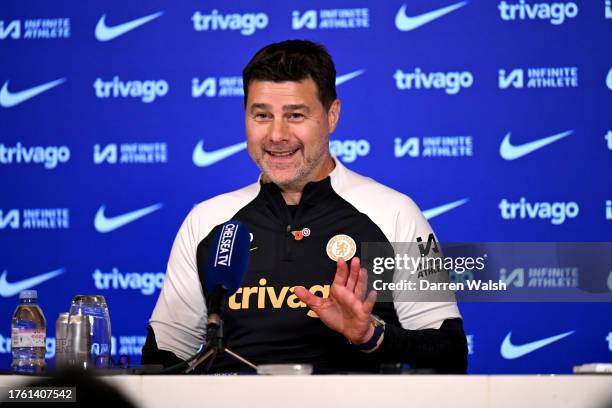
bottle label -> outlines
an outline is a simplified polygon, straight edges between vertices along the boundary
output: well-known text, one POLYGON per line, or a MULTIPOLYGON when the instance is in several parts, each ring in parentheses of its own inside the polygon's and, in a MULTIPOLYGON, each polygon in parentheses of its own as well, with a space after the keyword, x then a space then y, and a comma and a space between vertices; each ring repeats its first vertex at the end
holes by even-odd
POLYGON ((29 329, 13 328, 12 333, 11 340, 13 348, 26 347, 45 347, 45 332, 41 332, 38 330, 33 329, 29 329))

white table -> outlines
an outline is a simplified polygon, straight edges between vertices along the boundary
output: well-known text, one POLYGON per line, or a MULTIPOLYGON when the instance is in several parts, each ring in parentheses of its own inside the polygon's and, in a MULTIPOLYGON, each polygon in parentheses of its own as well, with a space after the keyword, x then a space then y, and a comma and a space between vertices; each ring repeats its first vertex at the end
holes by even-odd
MULTIPOLYGON (((612 376, 596 375, 506 375, 496 376, 468 375, 463 376, 408 375, 300 376, 145 376, 127 375, 102 377, 106 381, 120 389, 138 405, 145 408, 168 407, 256 407, 275 408, 322 407, 346 408, 421 407, 427 408, 460 407, 473 408, 496 407, 520 408, 527 407, 556 407, 597 408, 612 407, 612 376)), ((19 376, 0 376, 0 386, 11 386, 22 385, 29 379, 19 376)))

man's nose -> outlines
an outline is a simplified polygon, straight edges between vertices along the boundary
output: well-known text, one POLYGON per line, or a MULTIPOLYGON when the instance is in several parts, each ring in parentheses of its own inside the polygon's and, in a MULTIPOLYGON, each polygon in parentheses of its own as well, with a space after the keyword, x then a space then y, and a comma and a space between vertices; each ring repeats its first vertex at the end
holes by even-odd
POLYGON ((289 139, 289 132, 288 127, 283 118, 275 118, 272 122, 269 135, 271 142, 278 142, 285 141, 289 139))

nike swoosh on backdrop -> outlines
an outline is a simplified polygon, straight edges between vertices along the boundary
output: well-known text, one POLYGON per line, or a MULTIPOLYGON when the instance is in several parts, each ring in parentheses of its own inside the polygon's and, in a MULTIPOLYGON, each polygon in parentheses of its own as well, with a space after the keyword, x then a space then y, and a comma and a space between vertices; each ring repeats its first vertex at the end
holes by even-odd
POLYGON ((350 73, 339 76, 336 77, 335 85, 337 86, 354 78, 361 75, 365 72, 365 69, 359 69, 361 70, 357 70, 350 73))
POLYGON ((163 11, 155 13, 114 26, 108 26, 105 21, 106 14, 101 17, 96 26, 95 31, 95 36, 97 40, 103 42, 112 40, 136 28, 137 28, 162 15, 163 11))
POLYGON ((611 67, 607 75, 606 80, 607 87, 611 90, 612 90, 612 69, 611 67))
POLYGON ((26 290, 57 276, 64 273, 64 267, 56 270, 52 271, 16 282, 11 283, 6 280, 7 271, 5 270, 0 277, 0 296, 5 297, 9 297, 13 296, 17 294, 22 290, 26 290))
POLYGON ((423 214, 428 220, 449 211, 464 204, 469 201, 469 197, 464 199, 459 200, 439 206, 423 211, 423 214))
POLYGON ((410 31, 420 27, 443 16, 464 6, 469 2, 466 1, 457 3, 416 16, 411 17, 406 15, 406 5, 404 4, 399 10, 396 15, 395 22, 396 28, 401 31, 410 31))
POLYGON ((94 224, 96 230, 101 233, 105 233, 110 232, 124 226, 129 223, 133 222, 160 209, 163 205, 161 202, 150 206, 113 217, 106 217, 104 213, 105 209, 104 205, 101 206, 97 212, 95 217, 94 224))
POLYGON ((0 106, 7 108, 15 106, 48 90, 65 82, 66 78, 61 78, 28 89, 17 92, 10 92, 8 89, 9 80, 6 81, 0 91, 0 106))
POLYGON ((209 166, 245 149, 247 145, 246 142, 242 142, 212 151, 208 152, 204 150, 203 145, 204 141, 200 139, 193 152, 192 159, 194 164, 199 167, 204 167, 209 166))
POLYGON ((570 331, 565 333, 532 342, 521 345, 513 345, 510 339, 512 332, 509 332, 503 341, 500 350, 501 355, 506 359, 515 359, 523 356, 548 345, 574 333, 574 331, 570 331))
POLYGON ((522 157, 556 141, 572 134, 575 130, 570 130, 520 145, 512 145, 510 142, 510 136, 511 132, 508 132, 502 141, 499 152, 501 157, 506 160, 514 160, 522 157))

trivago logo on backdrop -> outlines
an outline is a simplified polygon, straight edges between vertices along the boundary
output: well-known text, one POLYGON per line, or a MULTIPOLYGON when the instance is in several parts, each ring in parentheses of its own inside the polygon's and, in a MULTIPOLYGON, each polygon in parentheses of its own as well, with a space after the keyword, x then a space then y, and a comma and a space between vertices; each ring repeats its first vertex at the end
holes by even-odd
POLYGON ((110 272, 103 272, 102 269, 97 268, 92 275, 95 287, 100 290, 136 290, 145 295, 150 295, 154 294, 156 290, 161 290, 164 280, 165 272, 120 272, 119 268, 113 267, 110 272))
POLYGON ((393 75, 397 89, 402 91, 417 90, 443 90, 446 94, 453 95, 458 94, 461 90, 469 88, 474 84, 474 77, 472 73, 467 71, 431 72, 425 72, 417 66, 412 72, 408 71, 404 71, 397 69, 393 75))
POLYGON ((154 102, 157 98, 165 96, 169 90, 169 86, 168 82, 162 79, 158 80, 129 80, 125 81, 120 79, 116 74, 112 80, 105 81, 101 78, 97 78, 93 84, 96 98, 102 99, 115 98, 138 98, 144 103, 149 103, 154 102))
POLYGON ((245 36, 249 36, 253 34, 258 30, 263 30, 268 26, 269 18, 267 14, 262 12, 238 14, 240 13, 235 13, 221 14, 218 9, 214 9, 209 13, 197 11, 192 15, 193 28, 197 31, 238 31, 245 36))
POLYGON ((565 202, 529 202, 525 197, 521 197, 518 202, 510 201, 509 199, 503 198, 498 205, 502 219, 510 221, 519 220, 550 220, 551 224, 556 225, 564 224, 569 219, 573 219, 577 217, 579 213, 579 204, 573 201, 565 202))
POLYGON ((329 148, 332 155, 346 163, 351 163, 360 157, 365 157, 369 154, 371 149, 370 144, 367 139, 346 139, 344 140, 330 140, 329 144, 329 148))
POLYGON ((574 19, 578 14, 579 10, 577 4, 573 2, 528 2, 524 0, 516 0, 512 1, 501 1, 498 6, 500 14, 500 18, 505 21, 528 20, 547 20, 554 25, 561 25, 568 19, 574 19))
POLYGON ((71 154, 69 147, 64 145, 60 146, 28 146, 18 142, 13 146, 0 143, 0 164, 5 165, 20 165, 35 164, 40 165, 48 170, 53 170, 60 164, 64 164, 69 161, 71 154))

